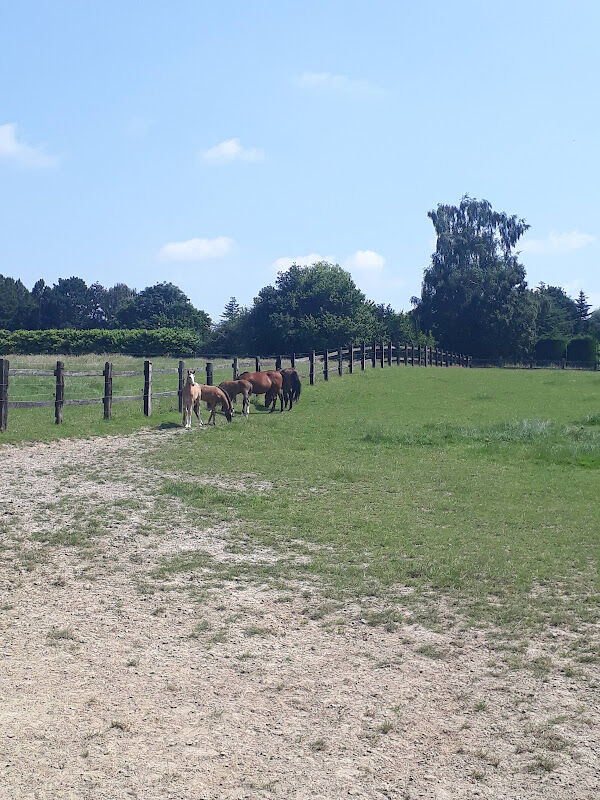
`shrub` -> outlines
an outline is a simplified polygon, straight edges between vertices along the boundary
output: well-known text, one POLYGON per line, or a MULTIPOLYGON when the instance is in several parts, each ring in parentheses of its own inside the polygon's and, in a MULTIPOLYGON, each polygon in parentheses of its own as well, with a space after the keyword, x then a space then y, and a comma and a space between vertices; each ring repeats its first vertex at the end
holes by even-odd
POLYGON ((535 348, 535 356, 537 361, 559 361, 565 357, 566 344, 566 340, 561 338, 544 338, 537 341, 535 348))
POLYGON ((579 362, 596 362, 598 354, 598 343, 595 337, 589 335, 576 337, 570 340, 568 344, 567 351, 568 360, 579 362))
POLYGON ((182 357, 195 355, 200 351, 204 343, 200 334, 195 331, 184 329, 159 328, 153 330, 131 329, 118 329, 112 330, 102 329, 80 330, 76 329, 0 331, 0 355, 12 353, 22 355, 54 354, 79 355, 83 354, 112 352, 138 356, 177 356, 182 357))

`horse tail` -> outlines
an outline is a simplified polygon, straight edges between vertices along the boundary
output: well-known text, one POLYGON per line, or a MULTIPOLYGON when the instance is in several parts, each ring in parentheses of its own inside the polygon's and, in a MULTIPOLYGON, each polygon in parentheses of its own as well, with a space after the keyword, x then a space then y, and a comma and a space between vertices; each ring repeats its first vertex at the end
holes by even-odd
POLYGON ((297 402, 300 396, 301 392, 301 383, 300 378, 297 372, 298 371, 294 371, 292 378, 294 397, 295 401, 297 402))

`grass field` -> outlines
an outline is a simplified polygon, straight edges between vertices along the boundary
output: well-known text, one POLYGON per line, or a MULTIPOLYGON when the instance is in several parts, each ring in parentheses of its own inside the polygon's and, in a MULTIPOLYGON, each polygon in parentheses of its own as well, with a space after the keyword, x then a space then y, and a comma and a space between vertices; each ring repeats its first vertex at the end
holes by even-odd
POLYGON ((218 417, 216 427, 183 431, 175 402, 158 403, 150 420, 126 404, 115 405, 112 421, 101 420, 101 407, 66 408, 64 426, 53 426, 51 409, 12 411, 0 447, 6 484, 0 521, 0 621, 7 666, 0 716, 0 750, 7 754, 6 782, 12 798, 30 797, 32 787, 61 796, 72 789, 110 800, 132 787, 143 800, 189 796, 289 798, 297 785, 312 785, 314 797, 536 798, 590 799, 598 793, 600 642, 598 638, 600 526, 600 377, 597 373, 392 367, 307 385, 292 412, 269 414, 255 401, 248 419, 218 417))
MULTIPOLYGON (((474 620, 485 618, 511 625, 574 624, 576 619, 590 619, 598 610, 600 419, 600 375, 582 372, 393 368, 349 376, 305 389, 300 403, 291 414, 266 414, 258 402, 248 423, 237 417, 229 427, 221 417, 217 431, 192 433, 185 447, 179 438, 149 456, 159 471, 182 476, 157 487, 166 495, 177 498, 206 518, 235 516, 241 531, 252 530, 252 540, 280 550, 311 553, 304 565, 283 559, 268 567, 268 580, 318 576, 330 595, 385 596, 390 602, 408 604, 440 592, 474 620), (272 492, 226 491, 196 484, 194 478, 205 474, 234 479, 250 473, 272 484, 272 492)), ((165 429, 180 424, 175 397, 156 402, 152 420, 144 418, 138 403, 114 405, 112 421, 101 420, 101 407, 66 408, 63 426, 50 424, 52 409, 11 410, 10 427, 1 441, 129 432, 143 425, 165 429)), ((101 379, 70 379, 87 382, 80 392, 102 392, 101 379)), ((176 382, 176 375, 158 376, 159 391, 176 382)), ((131 392, 136 378, 125 378, 115 391, 131 392)), ((132 361, 123 356, 114 369, 132 368, 132 361)), ((97 364, 88 357, 78 368, 94 368, 97 364)), ((178 563, 163 566, 164 571, 187 568, 178 563)), ((156 359, 157 370, 175 362, 156 359)))

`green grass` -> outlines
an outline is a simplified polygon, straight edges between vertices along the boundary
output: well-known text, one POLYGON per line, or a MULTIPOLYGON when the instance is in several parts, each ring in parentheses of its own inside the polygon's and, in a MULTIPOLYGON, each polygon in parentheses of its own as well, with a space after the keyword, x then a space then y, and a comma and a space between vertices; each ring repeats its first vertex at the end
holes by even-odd
POLYGON ((208 517, 220 508, 238 529, 251 531, 253 544, 273 547, 282 558, 270 566, 236 565, 237 571, 252 579, 317 581, 332 598, 373 597, 392 605, 401 603, 418 615, 417 606, 444 596, 473 622, 485 621, 515 628, 546 625, 573 626, 596 617, 599 597, 598 566, 600 519, 597 496, 600 443, 596 421, 600 404, 600 374, 566 372, 395 368, 331 380, 306 390, 292 414, 270 415, 252 412, 248 423, 237 419, 206 436, 192 433, 194 459, 180 441, 170 443, 153 457, 165 471, 181 473, 182 481, 166 481, 163 490, 208 517), (250 472, 253 481, 270 480, 272 492, 240 492, 196 485, 193 477, 206 474, 241 479, 250 472), (289 558, 294 553, 310 554, 303 564, 289 558))
MULTIPOLYGON (((230 426, 219 416, 216 429, 169 437, 144 458, 171 476, 156 492, 180 501, 182 516, 188 509, 209 525, 216 519, 231 521, 232 547, 270 547, 279 560, 219 563, 201 550, 163 559, 154 572, 155 581, 195 570, 200 581, 208 571, 222 578, 258 580, 281 588, 295 581, 314 586, 335 600, 359 598, 365 605, 364 618, 375 613, 392 625, 406 613, 433 626, 439 624, 437 601, 442 596, 450 613, 459 612, 473 623, 491 623, 519 630, 551 625, 576 628, 582 621, 596 620, 599 604, 598 564, 600 519, 597 502, 600 460, 600 374, 590 372, 482 370, 396 367, 372 370, 304 388, 300 402, 291 413, 269 415, 255 405, 247 421, 237 416, 230 426), (195 480, 206 475, 249 483, 247 492, 205 485, 195 480), (273 490, 257 491, 252 486, 269 480, 273 490)), ((116 404, 111 422, 101 421, 101 407, 66 408, 63 428, 52 425, 52 409, 44 409, 44 422, 31 410, 9 413, 9 430, 0 441, 134 431, 143 425, 167 428, 180 422, 175 400, 157 404, 150 421, 138 409, 116 404)))
MULTIPOLYGON (((65 437, 130 433, 141 427, 167 427, 179 424, 181 420, 176 397, 153 399, 153 413, 151 418, 144 417, 142 401, 113 403, 111 420, 104 421, 102 404, 78 407, 68 406, 63 407, 63 425, 54 425, 54 407, 9 410, 8 429, 0 434, 0 442, 47 441, 65 437)), ((106 360, 112 362, 114 371, 143 371, 144 359, 116 354, 78 356, 52 356, 48 355, 24 356, 9 355, 10 369, 55 370, 57 359, 64 360, 66 371, 103 371, 106 360)), ((9 376, 9 399, 13 401, 54 401, 55 378, 51 376, 9 376)), ((65 381, 65 400, 76 399, 102 398, 104 393, 104 380, 103 376, 77 377, 66 376, 65 381)), ((178 389, 178 374, 157 374, 157 370, 177 368, 179 360, 165 357, 152 358, 153 370, 153 392, 158 393, 178 389)), ((113 377, 113 396, 129 396, 143 394, 144 379, 142 375, 133 377, 113 377)), ((214 359, 214 383, 232 378, 231 360, 214 359)), ((186 368, 196 368, 199 382, 205 381, 206 358, 190 358, 185 361, 186 368)), ((253 359, 240 360, 240 369, 253 369, 253 359)), ((264 368, 274 368, 274 362, 265 362, 264 368)))

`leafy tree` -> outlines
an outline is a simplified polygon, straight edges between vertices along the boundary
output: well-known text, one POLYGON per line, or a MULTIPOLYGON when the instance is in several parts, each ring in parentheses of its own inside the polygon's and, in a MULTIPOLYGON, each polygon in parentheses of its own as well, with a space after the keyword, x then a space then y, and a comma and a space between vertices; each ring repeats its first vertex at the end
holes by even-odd
POLYGON ((534 292, 538 306, 537 331, 538 338, 569 338, 575 330, 578 318, 576 304, 561 287, 547 285, 541 282, 534 292))
POLYGON ((106 290, 103 301, 104 303, 104 308, 109 327, 116 327, 118 323, 118 313, 127 303, 130 300, 136 296, 137 292, 123 283, 118 283, 106 290))
POLYGON ((183 291, 171 283, 163 282, 147 288, 130 299, 117 313, 117 317, 120 327, 129 328, 143 328, 147 329, 175 327, 192 329, 207 334, 210 328, 210 318, 206 313, 195 308, 183 291))
POLYGON ((82 329, 88 327, 92 314, 92 299, 85 281, 79 277, 73 276, 66 279, 60 278, 52 288, 44 291, 42 298, 41 311, 41 327, 46 328, 71 328, 82 329))
POLYGON ((396 312, 390 304, 379 304, 369 303, 377 328, 376 337, 387 341, 417 343, 434 345, 433 337, 420 332, 417 317, 412 313, 396 312))
POLYGON ((35 303, 28 290, 21 281, 0 274, 0 329, 11 330, 28 327, 35 318, 35 303))
POLYGON ((596 309, 596 310, 592 312, 589 318, 588 323, 589 331, 591 335, 595 336, 596 339, 600 341, 600 309, 596 309))
POLYGON ((415 310, 423 329, 430 330, 446 347, 488 358, 517 357, 530 351, 536 338, 536 303, 525 282, 525 271, 513 251, 519 239, 529 226, 523 219, 493 210, 489 202, 464 196, 458 206, 438 205, 437 209, 429 212, 437 237, 436 251, 432 256, 431 266, 425 270, 421 295, 415 310))
POLYGON ((357 288, 349 273, 337 265, 320 262, 309 267, 291 266, 287 271, 278 273, 275 286, 270 285, 261 289, 248 316, 248 337, 254 348, 264 353, 279 351, 305 351, 330 347, 353 340, 368 339, 375 335, 376 327, 375 320, 362 292, 357 288))

